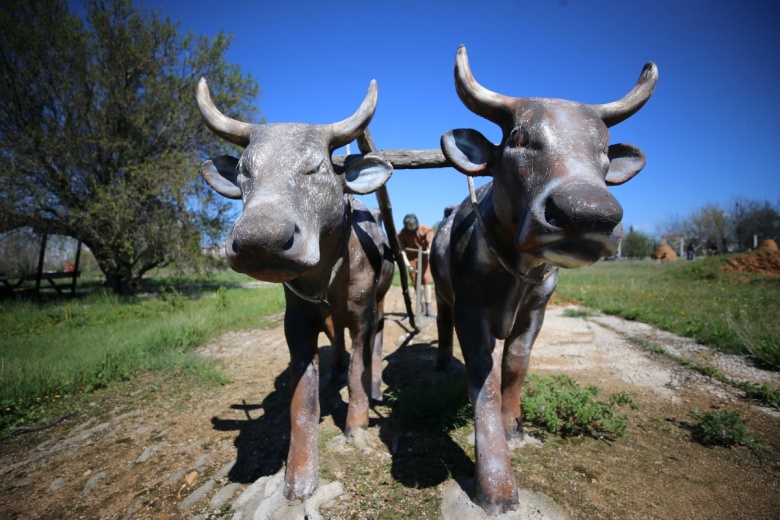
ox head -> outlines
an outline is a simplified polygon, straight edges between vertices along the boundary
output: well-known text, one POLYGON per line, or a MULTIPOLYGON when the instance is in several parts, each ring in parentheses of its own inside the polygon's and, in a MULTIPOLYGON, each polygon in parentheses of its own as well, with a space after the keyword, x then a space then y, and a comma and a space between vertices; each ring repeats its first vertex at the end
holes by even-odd
POLYGON ((626 144, 609 144, 608 128, 630 117, 646 103, 655 88, 659 72, 653 63, 646 64, 635 87, 624 98, 611 103, 596 105, 546 98, 513 98, 489 91, 475 81, 471 72, 465 47, 458 48, 455 69, 456 90, 463 103, 473 112, 499 125, 503 132, 502 142, 495 146, 480 133, 469 128, 445 132, 441 141, 443 153, 459 171, 470 176, 492 176, 494 208, 502 236, 510 236, 516 250, 534 257, 539 263, 546 262, 563 267, 579 267, 615 253, 622 237, 622 207, 607 189, 608 185, 619 185, 633 178, 645 165, 645 154, 636 147, 626 144))
POLYGON ((383 186, 392 172, 391 165, 377 158, 369 157, 351 163, 341 172, 336 172, 331 161, 332 151, 352 141, 364 131, 373 117, 377 100, 377 82, 372 81, 362 104, 354 115, 341 122, 323 125, 303 124, 250 124, 234 120, 221 113, 212 102, 206 80, 200 79, 196 95, 202 116, 208 128, 218 136, 245 149, 240 159, 229 156, 221 156, 203 163, 200 174, 215 191, 226 197, 243 200, 243 212, 234 224, 226 240, 226 257, 232 269, 260 280, 275 282, 286 282, 319 268, 325 251, 331 256, 340 254, 347 236, 349 217, 345 209, 344 194, 368 194, 383 186))

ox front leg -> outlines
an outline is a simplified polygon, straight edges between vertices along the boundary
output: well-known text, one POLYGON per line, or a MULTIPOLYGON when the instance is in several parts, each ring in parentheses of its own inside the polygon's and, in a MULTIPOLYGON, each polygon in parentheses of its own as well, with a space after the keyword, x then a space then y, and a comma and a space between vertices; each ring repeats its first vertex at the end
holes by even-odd
POLYGON ((541 326, 544 314, 544 309, 533 313, 523 320, 525 325, 519 335, 508 338, 505 342, 502 369, 501 385, 503 425, 507 441, 522 440, 524 436, 522 422, 521 399, 522 388, 527 374, 532 348, 541 326))
POLYGON ((290 368, 292 397, 290 407, 291 435, 285 476, 284 495, 288 500, 302 500, 311 495, 318 486, 318 463, 317 428, 320 417, 317 341, 319 330, 316 319, 299 310, 291 309, 289 305, 285 317, 285 333, 291 358, 290 368))
POLYGON ((501 385, 500 381, 501 361, 501 350, 497 349, 484 321, 472 318, 480 314, 478 309, 474 309, 469 312, 456 312, 455 318, 456 328, 466 363, 470 397, 474 409, 475 429, 475 502, 489 514, 499 514, 515 508, 518 502, 518 496, 515 478, 509 459, 509 452, 501 421, 501 385))
POLYGON ((522 415, 521 400, 522 388, 527 375, 532 348, 541 329, 548 301, 553 292, 557 282, 557 271, 541 284, 533 288, 529 293, 518 312, 513 330, 505 342, 502 369, 501 387, 502 401, 502 416, 505 434, 508 441, 524 439, 524 430, 522 424, 522 415))

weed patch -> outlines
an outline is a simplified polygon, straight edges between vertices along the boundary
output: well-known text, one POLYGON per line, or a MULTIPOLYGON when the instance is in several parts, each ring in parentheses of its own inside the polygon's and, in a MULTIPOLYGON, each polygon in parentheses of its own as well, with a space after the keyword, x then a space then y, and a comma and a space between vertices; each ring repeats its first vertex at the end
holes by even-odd
POLYGON ((592 311, 584 309, 568 308, 564 310, 563 315, 564 317, 575 318, 584 318, 591 317, 596 315, 596 313, 592 311))
POLYGON ((721 446, 725 447, 744 446, 754 449, 758 447, 758 441, 750 434, 744 421, 738 411, 704 412, 697 409, 691 412, 691 416, 696 422, 692 428, 692 436, 695 441, 706 446, 721 446))
POLYGON ((627 392, 610 395, 607 402, 595 400, 595 396, 601 391, 596 386, 580 387, 578 383, 567 376, 542 377, 531 375, 526 383, 523 404, 524 419, 547 432, 567 437, 584 435, 596 438, 621 438, 626 432, 625 416, 615 408, 626 405, 635 410, 636 406, 627 392))

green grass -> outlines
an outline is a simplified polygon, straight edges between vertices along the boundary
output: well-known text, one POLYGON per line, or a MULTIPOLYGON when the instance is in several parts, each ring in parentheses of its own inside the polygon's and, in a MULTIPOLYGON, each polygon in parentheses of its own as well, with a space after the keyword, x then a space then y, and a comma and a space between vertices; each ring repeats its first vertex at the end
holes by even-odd
POLYGON ((561 269, 557 290, 558 296, 601 310, 606 313, 648 323, 730 353, 751 353, 773 367, 780 368, 780 278, 765 275, 723 272, 720 268, 731 255, 663 264, 650 261, 629 261, 601 262, 585 268, 573 270, 561 269))
POLYGON ((252 289, 229 288, 205 277, 198 286, 185 285, 179 291, 168 283, 152 283, 147 287, 158 291, 131 298, 120 298, 102 291, 70 300, 61 299, 40 303, 18 300, 0 302, 0 431, 37 419, 68 396, 89 392, 132 377, 149 370, 162 371, 169 375, 190 375, 214 383, 224 382, 224 376, 193 354, 195 348, 223 331, 264 326, 263 317, 280 312, 284 307, 283 291, 279 285, 252 289))

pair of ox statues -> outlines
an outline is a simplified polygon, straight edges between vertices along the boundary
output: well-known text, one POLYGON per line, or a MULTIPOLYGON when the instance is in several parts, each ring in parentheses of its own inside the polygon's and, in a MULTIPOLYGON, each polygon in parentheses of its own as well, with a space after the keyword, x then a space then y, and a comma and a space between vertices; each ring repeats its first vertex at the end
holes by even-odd
MULTIPOLYGON (((632 179, 645 165, 644 152, 630 144, 609 144, 608 128, 632 116, 647 102, 657 84, 658 72, 653 62, 645 65, 634 88, 620 100, 604 104, 588 104, 551 98, 514 98, 490 91, 474 81, 465 47, 459 47, 455 60, 456 93, 469 110, 500 126, 503 139, 496 146, 474 129, 454 129, 441 136, 443 162, 469 177, 471 196, 449 213, 439 226, 431 251, 438 315, 438 369, 446 370, 452 361, 453 327, 462 348, 475 423, 475 486, 472 499, 490 515, 517 508, 518 492, 509 457, 509 441, 522 437, 521 390, 528 368, 531 349, 540 330, 548 301, 556 286, 559 267, 577 269, 615 252, 622 237, 622 208, 606 187, 632 179), (475 191, 471 183, 474 176, 491 176, 492 181, 475 191)), ((213 105, 205 79, 199 81, 196 97, 205 123, 214 134, 245 149, 240 159, 224 155, 205 162, 200 170, 208 185, 225 197, 243 200, 243 210, 230 231, 225 246, 229 266, 256 279, 284 284, 286 303, 284 328, 291 358, 291 430, 283 493, 289 501, 308 498, 318 486, 317 426, 320 418, 318 387, 318 336, 323 331, 332 343, 334 379, 346 375, 349 399, 344 436, 368 427, 370 399, 380 399, 383 303, 394 273, 393 257, 384 233, 370 211, 353 194, 372 194, 386 183, 396 165, 380 153, 367 153, 339 163, 330 154, 364 134, 378 103, 376 82, 372 80, 364 101, 354 115, 336 124, 251 124, 228 118, 213 105), (345 329, 350 331, 352 356, 345 355, 345 329)))

